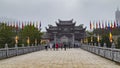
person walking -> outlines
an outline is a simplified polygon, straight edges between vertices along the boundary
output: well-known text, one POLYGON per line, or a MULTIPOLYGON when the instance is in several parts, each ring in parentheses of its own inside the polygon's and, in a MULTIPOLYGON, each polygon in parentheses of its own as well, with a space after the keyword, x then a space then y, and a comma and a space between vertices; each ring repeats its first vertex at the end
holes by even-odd
POLYGON ((48 49, 48 45, 46 43, 45 48, 46 52, 48 49))
POLYGON ((66 49, 67 45, 65 43, 64 45, 64 49, 66 52, 66 49))
POLYGON ((53 44, 51 43, 49 44, 50 50, 52 50, 53 44))
POLYGON ((59 46, 58 43, 56 43, 56 49, 57 51, 59 46))
POLYGON ((62 42, 60 45, 61 51, 63 47, 63 46, 62 42))
POLYGON ((55 42, 53 45, 53 49, 55 50, 55 42))

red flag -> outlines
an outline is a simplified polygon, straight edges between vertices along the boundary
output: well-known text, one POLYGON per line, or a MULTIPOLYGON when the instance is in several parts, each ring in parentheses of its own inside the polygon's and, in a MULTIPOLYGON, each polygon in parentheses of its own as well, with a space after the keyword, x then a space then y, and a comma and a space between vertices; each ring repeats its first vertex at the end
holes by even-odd
POLYGON ((114 20, 114 28, 116 28, 116 22, 114 20))
POLYGON ((18 30, 18 23, 16 23, 16 30, 18 30))
POLYGON ((95 23, 93 21, 93 26, 92 26, 94 30, 95 28, 95 23))
POLYGON ((101 28, 101 24, 99 20, 99 28, 101 28))
POLYGON ((92 24, 90 20, 90 29, 92 29, 92 24))
POLYGON ((41 21, 39 24, 39 28, 41 31, 41 21))
POLYGON ((117 28, 119 28, 119 22, 117 22, 117 28))
POLYGON ((30 26, 32 26, 32 22, 30 20, 30 26))
POLYGON ((32 26, 35 27, 34 22, 34 20, 32 26))
POLYGON ((111 20, 110 30, 111 32, 113 28, 113 24, 111 20))
POLYGON ((96 30, 98 27, 98 23, 96 21, 96 30))
POLYGON ((102 21, 102 29, 104 29, 104 23, 102 21))
POLYGON ((19 20, 19 24, 18 27, 20 27, 21 22, 19 20))
POLYGON ((109 27, 113 28, 113 24, 111 20, 111 26, 109 27))
POLYGON ((24 29, 24 25, 22 21, 22 31, 24 29))
POLYGON ((10 22, 10 27, 12 27, 12 22, 10 22))

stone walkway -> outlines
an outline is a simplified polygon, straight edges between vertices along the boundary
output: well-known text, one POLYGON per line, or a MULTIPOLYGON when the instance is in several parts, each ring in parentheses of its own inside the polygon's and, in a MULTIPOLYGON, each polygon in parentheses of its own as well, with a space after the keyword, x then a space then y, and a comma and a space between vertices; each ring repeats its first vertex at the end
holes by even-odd
POLYGON ((81 49, 67 49, 66 51, 62 50, 54 51, 47 50, 49 51, 47 51, 43 50, 45 51, 40 51, 27 54, 23 55, 10 58, 2 60, 0 60, 0 68, 120 68, 120 65, 116 64, 116 63, 101 57, 88 52, 81 49))

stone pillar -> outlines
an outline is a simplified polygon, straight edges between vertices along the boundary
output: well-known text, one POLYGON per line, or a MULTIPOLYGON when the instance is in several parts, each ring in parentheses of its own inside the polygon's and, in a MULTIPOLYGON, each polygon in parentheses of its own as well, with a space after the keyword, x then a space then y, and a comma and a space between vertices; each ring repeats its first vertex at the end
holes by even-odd
POLYGON ((115 48, 115 43, 113 42, 111 46, 111 48, 115 48))
POLYGON ((103 47, 107 47, 107 46, 105 42, 103 47))
POLYGON ((94 46, 96 46, 96 43, 94 43, 94 46))
POLYGON ((7 50, 8 48, 8 44, 6 42, 5 47, 7 50))
POLYGON ((24 47, 24 44, 22 44, 22 47, 24 47))
POLYGON ((8 57, 8 44, 6 42, 5 46, 6 52, 6 57, 8 57))
POLYGON ((18 55, 18 46, 16 42, 15 47, 16 51, 16 55, 18 55))
POLYGON ((17 44, 15 44, 15 48, 18 48, 17 44))
POLYGON ((101 47, 100 43, 98 43, 98 47, 101 47))
POLYGON ((34 46, 32 43, 32 48, 34 46))
POLYGON ((90 43, 87 44, 90 45, 90 43))
POLYGON ((73 36, 72 40, 73 38, 73 47, 75 43, 75 40, 74 33, 72 34, 73 36))
POLYGON ((37 46, 37 43, 35 43, 35 46, 37 46))
POLYGON ((54 41, 56 45, 56 32, 54 35, 54 41))

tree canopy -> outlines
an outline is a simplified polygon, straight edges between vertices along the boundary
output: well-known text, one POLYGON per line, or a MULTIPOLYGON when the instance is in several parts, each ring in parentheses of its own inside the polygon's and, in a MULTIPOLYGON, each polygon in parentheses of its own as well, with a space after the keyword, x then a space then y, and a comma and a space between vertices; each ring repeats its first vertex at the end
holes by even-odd
POLYGON ((28 25, 24 26, 24 29, 23 29, 19 27, 18 27, 17 31, 15 27, 6 25, 5 23, 0 23, 0 48, 6 47, 5 46, 6 42, 7 43, 9 47, 14 47, 15 45, 15 38, 17 35, 18 39, 18 44, 17 42, 18 46, 23 46, 20 44, 25 44, 26 47, 27 45, 27 40, 29 37, 30 45, 32 44, 36 44, 34 43, 39 44, 40 42, 42 33, 39 29, 38 31, 38 27, 37 29, 34 25, 28 25))
POLYGON ((4 46, 6 43, 9 44, 10 47, 14 42, 13 43, 15 33, 16 32, 12 31, 11 27, 6 25, 7 24, 1 23, 0 26, 0 47, 4 47, 4 46))
POLYGON ((29 25, 25 26, 23 30, 22 29, 19 35, 21 38, 21 42, 25 44, 27 44, 27 42, 26 42, 29 37, 30 43, 31 44, 35 44, 35 40, 37 43, 40 43, 42 33, 39 31, 41 30, 39 30, 33 26, 32 25, 29 25))

